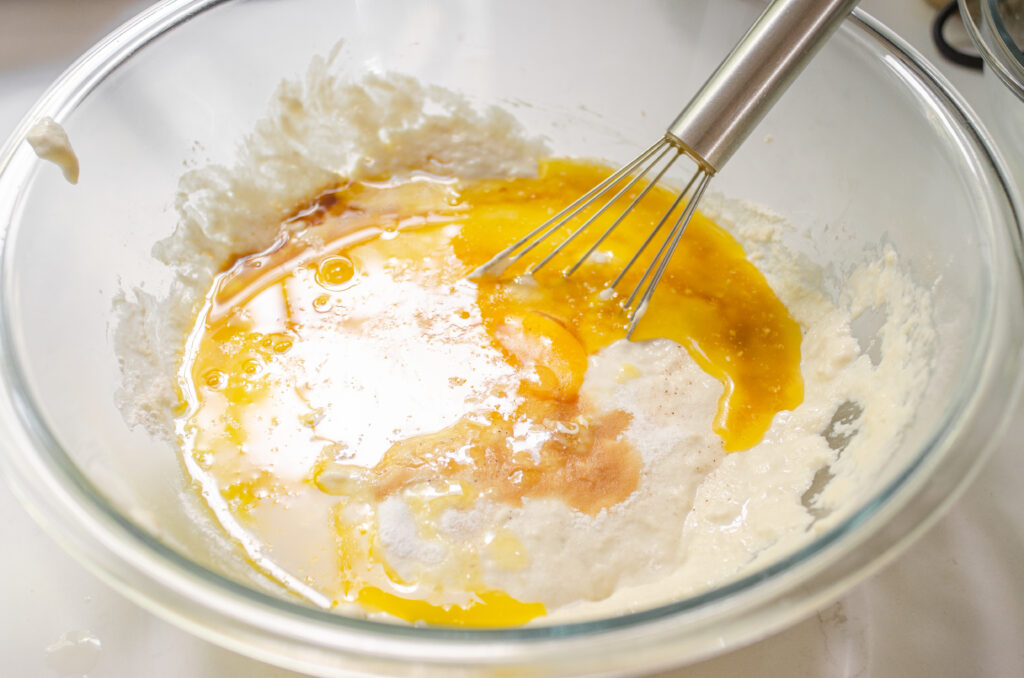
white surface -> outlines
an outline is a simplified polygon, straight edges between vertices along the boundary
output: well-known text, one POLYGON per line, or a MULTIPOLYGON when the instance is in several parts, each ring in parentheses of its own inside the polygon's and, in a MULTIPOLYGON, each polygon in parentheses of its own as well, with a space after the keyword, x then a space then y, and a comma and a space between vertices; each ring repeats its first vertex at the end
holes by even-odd
MULTIPOLYGON (((1005 443, 948 515, 892 565, 813 618, 748 648, 666 675, 683 678, 796 676, 898 678, 983 675, 995 678, 1024 677, 1024 583, 1024 493, 1024 462, 1020 442, 1024 437, 1024 410, 1022 406, 1005 443)), ((192 637, 133 605, 90 575, 37 527, 6 487, 0 485, 0 539, 6 553, 0 564, 0 676, 40 676, 237 678, 241 676, 275 678, 297 675, 243 658, 192 637)), ((928 37, 933 10, 920 0, 864 0, 863 7, 886 22, 947 74, 981 116, 991 122, 992 111, 981 76, 941 62, 928 37)), ((0 135, 6 134, 56 73, 54 68, 0 75, 0 135)))

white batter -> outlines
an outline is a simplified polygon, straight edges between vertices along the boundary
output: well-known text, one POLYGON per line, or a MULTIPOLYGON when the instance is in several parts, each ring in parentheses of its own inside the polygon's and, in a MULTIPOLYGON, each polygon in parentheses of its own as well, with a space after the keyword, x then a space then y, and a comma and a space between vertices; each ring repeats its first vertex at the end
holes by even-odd
MULTIPOLYGON (((794 411, 778 414, 762 443, 750 450, 726 455, 711 427, 722 385, 698 368, 683 348, 667 340, 614 344, 592 358, 581 395, 604 408, 626 410, 634 416, 626 433, 643 456, 642 484, 627 500, 590 517, 552 499, 528 499, 519 507, 480 502, 470 510, 446 510, 430 539, 423 539, 403 498, 391 497, 378 510, 378 528, 391 565, 407 577, 425 568, 441 569, 453 547, 469 544, 481 554, 484 581, 520 600, 543 602, 550 613, 540 623, 614 615, 680 599, 755 570, 808 542, 817 532, 857 508, 887 464, 923 390, 932 342, 929 296, 901 272, 897 254, 885 249, 847 281, 843 297, 834 303, 810 283, 820 272, 791 255, 778 242, 787 224, 763 209, 713 196, 702 203, 702 211, 735 234, 803 329, 804 403, 794 411), (879 360, 871 361, 851 332, 850 321, 863 311, 878 308, 884 313, 879 360), (488 556, 488 543, 502 530, 513 535, 526 555, 525 564, 488 556)), ((125 379, 120 401, 126 418, 160 436, 174 439, 175 375, 187 332, 215 274, 225 262, 270 246, 283 215, 341 177, 402 176, 419 169, 439 176, 478 177, 530 174, 547 151, 541 141, 528 138, 509 115, 495 108, 481 113, 453 94, 399 77, 370 77, 358 85, 343 84, 330 75, 329 62, 317 60, 303 82, 282 83, 268 117, 255 129, 237 166, 200 169, 182 178, 177 204, 180 220, 176 232, 154 248, 154 255, 177 271, 177 282, 167 299, 154 299, 137 290, 117 300, 121 319, 116 334, 125 379)), ((262 549, 235 525, 223 522, 262 570, 289 584, 288 566, 261 561, 262 549)), ((329 605, 314 593, 291 586, 314 604, 329 605)))

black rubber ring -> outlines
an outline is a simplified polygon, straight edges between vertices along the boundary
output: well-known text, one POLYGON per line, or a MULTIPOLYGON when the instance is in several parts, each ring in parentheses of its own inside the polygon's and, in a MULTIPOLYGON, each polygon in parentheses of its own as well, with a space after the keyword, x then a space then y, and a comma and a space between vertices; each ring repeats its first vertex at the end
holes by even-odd
POLYGON ((958 12, 957 0, 952 0, 941 9, 934 19, 932 26, 932 36, 934 44, 943 57, 955 64, 974 70, 982 70, 984 62, 980 56, 963 52, 955 48, 946 41, 944 34, 945 25, 952 16, 958 12))

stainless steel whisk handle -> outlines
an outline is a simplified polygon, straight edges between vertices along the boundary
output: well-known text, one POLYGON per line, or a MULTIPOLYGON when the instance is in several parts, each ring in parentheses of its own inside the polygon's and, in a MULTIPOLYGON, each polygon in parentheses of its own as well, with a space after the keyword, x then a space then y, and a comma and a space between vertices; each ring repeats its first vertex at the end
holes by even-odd
POLYGON ((860 0, 775 0, 752 26, 667 130, 668 140, 680 146, 711 175, 724 165, 820 47, 860 0))

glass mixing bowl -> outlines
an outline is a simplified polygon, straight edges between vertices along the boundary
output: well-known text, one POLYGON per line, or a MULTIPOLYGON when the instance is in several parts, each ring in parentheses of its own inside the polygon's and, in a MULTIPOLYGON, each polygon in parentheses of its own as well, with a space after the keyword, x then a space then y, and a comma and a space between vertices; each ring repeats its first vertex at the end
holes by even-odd
POLYGON ((986 87, 994 115, 994 129, 1010 168, 1015 174, 1019 186, 1024 186, 1024 0, 960 0, 960 11, 966 27, 985 63, 984 74, 986 87))
POLYGON ((996 442, 1018 391, 1024 321, 1019 208, 986 134, 947 83, 914 52, 863 13, 849 19, 712 185, 721 192, 769 206, 796 225, 786 244, 824 267, 826 290, 837 295, 845 276, 883 241, 894 246, 916 281, 933 289, 936 342, 926 395, 890 463, 833 525, 782 560, 703 594, 612 619, 492 631, 407 627, 350 619, 308 607, 247 576, 246 564, 217 547, 194 504, 174 447, 126 425, 114 401, 121 380, 111 335, 114 296, 140 286, 158 296, 166 291, 168 272, 149 255, 152 244, 173 231, 178 175, 196 164, 230 163, 281 79, 302 74, 313 54, 326 54, 341 41, 338 63, 341 78, 395 70, 460 92, 481 104, 504 104, 531 132, 547 135, 555 153, 623 162, 654 140, 758 13, 759 2, 616 2, 524 0, 514 3, 306 0, 287 2, 177 0, 156 5, 121 28, 68 69, 32 110, 0 155, 0 222, 3 226, 0 429, 3 469, 30 511, 60 542, 113 586, 146 607, 205 638, 257 658, 314 674, 458 675, 482 672, 540 675, 643 671, 691 661, 752 641, 812 613, 890 559, 946 507, 996 442), (22 141, 32 122, 45 115, 63 123, 82 162, 81 183, 71 187, 22 141))

